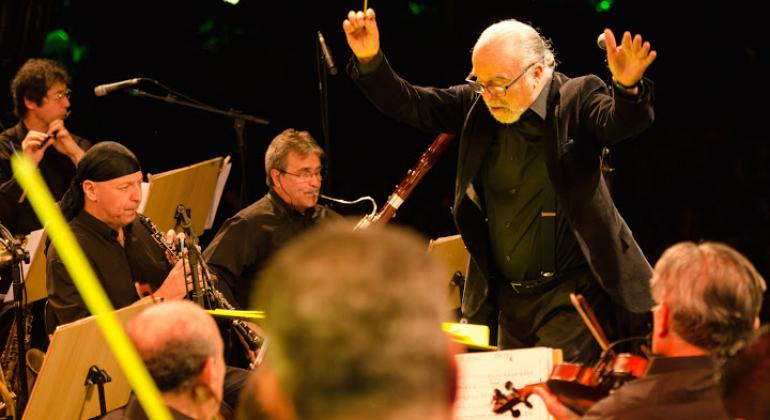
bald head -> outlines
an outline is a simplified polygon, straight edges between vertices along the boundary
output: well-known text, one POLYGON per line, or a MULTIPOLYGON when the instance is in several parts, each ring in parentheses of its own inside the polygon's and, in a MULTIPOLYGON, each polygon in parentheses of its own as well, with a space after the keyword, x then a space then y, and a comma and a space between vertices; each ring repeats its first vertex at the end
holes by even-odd
POLYGON ((176 301, 157 304, 147 309, 129 322, 127 329, 128 334, 159 388, 163 392, 184 390, 201 371, 208 358, 220 358, 223 351, 223 344, 216 325, 212 317, 194 303, 187 301, 176 301))
POLYGON ((555 66, 554 55, 550 43, 541 37, 539 33, 531 26, 514 19, 508 19, 494 24, 485 29, 479 37, 474 47, 472 57, 475 66, 477 59, 482 61, 494 59, 505 61, 514 61, 526 63, 537 62, 542 62, 547 70, 552 70, 555 66))
POLYGON ((479 91, 484 102, 494 119, 503 124, 515 124, 523 114, 534 102, 552 78, 555 65, 554 55, 548 41, 542 38, 533 27, 511 19, 493 24, 482 33, 473 50, 472 57, 473 73, 478 83, 485 88, 479 91))

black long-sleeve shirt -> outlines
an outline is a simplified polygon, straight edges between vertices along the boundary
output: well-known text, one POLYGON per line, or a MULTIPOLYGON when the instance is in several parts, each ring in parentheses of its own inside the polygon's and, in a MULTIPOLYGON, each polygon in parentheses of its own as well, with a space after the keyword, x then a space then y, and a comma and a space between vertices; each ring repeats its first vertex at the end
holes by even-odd
MULTIPOLYGON (((70 227, 113 306, 117 309, 127 306, 139 299, 134 282, 149 284, 154 291, 162 284, 171 268, 163 250, 158 246, 147 229, 137 220, 124 227, 124 246, 119 245, 117 232, 83 210, 70 223, 70 227)), ((48 313, 46 326, 49 333, 53 332, 58 325, 71 322, 90 315, 86 306, 64 265, 53 243, 47 252, 47 271, 48 313)))
MULTIPOLYGON (((40 229, 41 225, 30 205, 28 199, 19 204, 23 192, 13 175, 10 162, 11 156, 17 151, 21 152, 23 141, 29 131, 22 121, 16 125, 0 133, 0 222, 8 228, 13 234, 24 235, 34 230, 40 229)), ((40 172, 55 200, 59 200, 67 190, 75 173, 75 166, 70 158, 54 150, 48 149, 38 166, 40 172)), ((84 151, 91 147, 91 142, 71 134, 73 138, 84 151)))
POLYGON ((216 274, 220 281, 225 283, 233 293, 234 304, 246 309, 253 287, 256 276, 270 256, 301 232, 326 219, 339 218, 339 214, 323 206, 316 205, 302 214, 283 201, 276 193, 271 191, 262 198, 239 212, 224 223, 203 254, 210 269, 216 274))

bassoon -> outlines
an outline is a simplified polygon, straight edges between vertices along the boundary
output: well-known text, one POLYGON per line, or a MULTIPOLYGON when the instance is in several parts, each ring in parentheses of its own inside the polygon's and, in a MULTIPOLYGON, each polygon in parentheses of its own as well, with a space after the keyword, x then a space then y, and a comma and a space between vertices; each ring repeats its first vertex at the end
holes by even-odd
POLYGON ((356 230, 368 228, 373 225, 384 225, 395 216, 397 210, 409 196, 419 182, 423 177, 433 166, 455 136, 454 134, 440 133, 429 147, 420 157, 416 164, 408 171, 406 176, 397 186, 395 190, 389 197, 386 203, 378 213, 364 216, 358 223, 355 228, 356 230))

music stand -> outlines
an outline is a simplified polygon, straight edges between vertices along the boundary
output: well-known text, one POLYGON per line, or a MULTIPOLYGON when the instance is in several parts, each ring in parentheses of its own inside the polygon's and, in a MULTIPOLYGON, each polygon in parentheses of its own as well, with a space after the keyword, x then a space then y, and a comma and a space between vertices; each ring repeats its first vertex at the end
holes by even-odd
POLYGON ((462 288, 464 284, 464 280, 467 275, 468 267, 470 260, 470 256, 462 240, 461 236, 459 234, 430 240, 428 247, 428 252, 435 255, 443 262, 450 273, 453 273, 453 277, 449 284, 449 297, 452 308, 460 308, 462 299, 462 288))
MULTIPOLYGON (((88 419, 101 415, 101 404, 108 411, 118 408, 126 404, 132 391, 124 373, 110 350, 93 315, 73 322, 59 326, 52 336, 50 344, 38 376, 29 398, 23 418, 29 420, 60 418, 71 419, 88 419), (93 365, 111 377, 110 381, 103 385, 103 393, 98 386, 84 384, 93 365), (102 393, 104 401, 99 400, 102 393)), ((146 298, 114 312, 124 327, 128 321, 152 303, 152 299, 146 298)))
POLYGON ((192 224, 197 232, 202 232, 212 226, 214 218, 231 165, 229 156, 224 158, 220 157, 208 160, 195 164, 154 175, 148 174, 148 189, 140 206, 139 212, 150 218, 162 231, 173 229, 176 224, 175 216, 177 206, 181 204, 188 208, 194 209, 192 216, 192 224))
POLYGON ((46 257, 44 251, 47 238, 47 233, 42 229, 29 233, 28 240, 27 249, 30 255, 30 262, 23 264, 24 280, 27 298, 27 304, 43 299, 47 298, 46 277, 46 257))

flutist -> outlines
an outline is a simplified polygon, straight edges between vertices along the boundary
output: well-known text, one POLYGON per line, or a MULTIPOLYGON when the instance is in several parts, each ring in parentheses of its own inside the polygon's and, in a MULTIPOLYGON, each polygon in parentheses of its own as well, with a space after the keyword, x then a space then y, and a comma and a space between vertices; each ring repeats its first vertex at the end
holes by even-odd
POLYGON ((64 121, 69 114, 71 92, 69 87, 71 79, 65 68, 57 62, 46 59, 30 59, 19 69, 11 83, 11 92, 14 102, 14 113, 20 120, 16 125, 0 133, 0 220, 15 235, 24 235, 41 227, 39 222, 13 176, 10 165, 10 158, 14 152, 21 152, 28 156, 38 167, 43 177, 56 200, 60 199, 68 187, 78 162, 91 143, 69 132, 65 126, 64 121))

